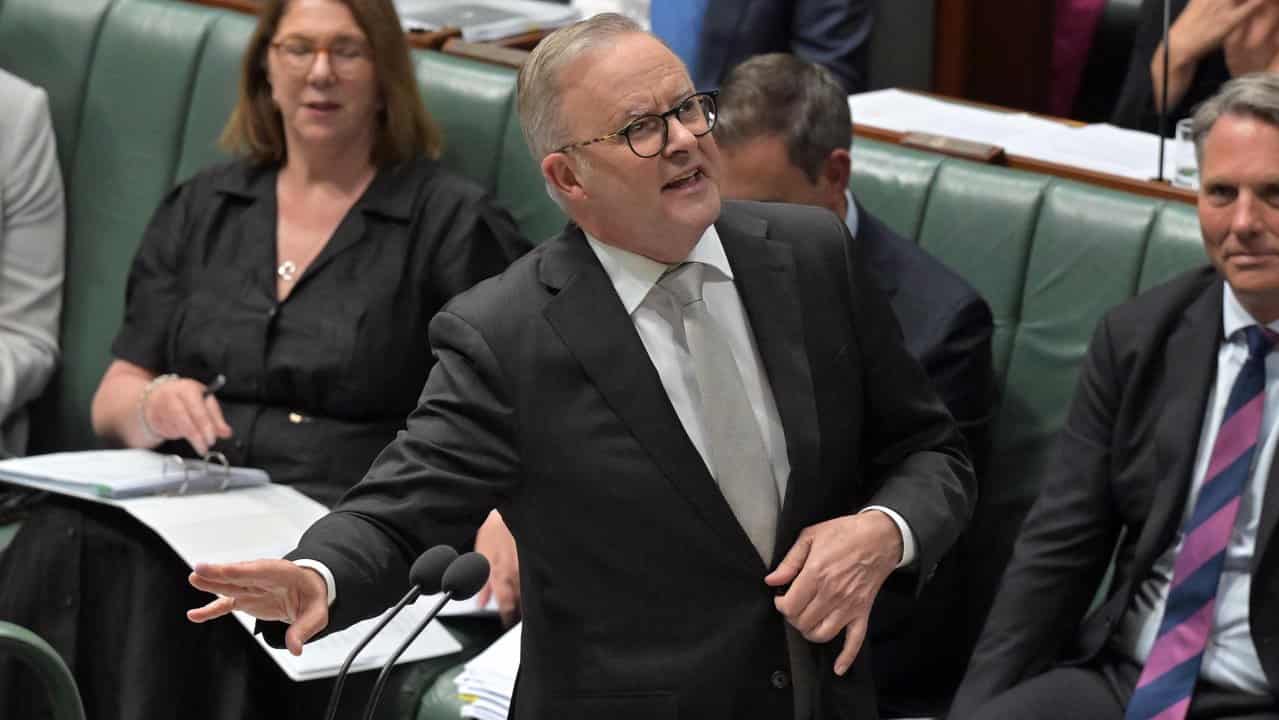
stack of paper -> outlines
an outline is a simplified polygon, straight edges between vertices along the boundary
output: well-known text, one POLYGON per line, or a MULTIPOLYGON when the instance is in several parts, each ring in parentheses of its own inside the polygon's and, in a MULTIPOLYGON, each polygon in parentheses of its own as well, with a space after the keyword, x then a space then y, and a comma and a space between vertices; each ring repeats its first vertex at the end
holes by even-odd
POLYGON ((520 662, 521 627, 518 623, 491 646, 465 665, 464 669, 455 679, 459 694, 465 703, 461 713, 463 717, 484 720, 506 720, 520 662))
POLYGON ((539 30, 550 30, 570 23, 580 18, 580 12, 573 7, 534 0, 394 0, 404 28, 409 31, 431 31, 449 27, 459 28, 465 41, 482 42, 539 30))
MULTIPOLYGON (((1026 114, 988 109, 893 89, 856 94, 848 97, 854 123, 901 132, 923 132, 1002 147, 1009 154, 1139 180, 1150 180, 1158 175, 1159 136, 1153 134, 1098 124, 1079 127, 1026 114)), ((1176 173, 1174 142, 1166 141, 1164 178, 1172 178, 1176 173)), ((1193 165, 1194 159, 1183 152, 1182 163, 1193 165)))
MULTIPOLYGON (((199 562, 229 562, 281 556, 295 547, 303 532, 328 511, 324 506, 284 485, 268 485, 203 496, 137 498, 116 503, 163 538, 189 566, 199 562)), ((349 651, 377 621, 376 617, 306 645, 300 658, 266 645, 261 635, 254 638, 290 678, 300 681, 335 675, 349 651)), ((352 673, 380 667, 440 597, 428 596, 405 608, 364 650, 352 667, 352 673)), ((397 662, 409 662, 458 652, 462 646, 438 624, 432 624, 413 642, 397 662)), ((237 612, 234 617, 252 634, 255 622, 250 616, 237 612)), ((471 605, 463 605, 454 611, 473 612, 471 605)))
POLYGON ((1025 113, 1003 112, 948 101, 895 89, 887 89, 852 95, 849 100, 853 123, 902 132, 921 132, 1002 147, 1008 138, 1025 132, 1063 127, 1060 123, 1032 116, 1025 113))

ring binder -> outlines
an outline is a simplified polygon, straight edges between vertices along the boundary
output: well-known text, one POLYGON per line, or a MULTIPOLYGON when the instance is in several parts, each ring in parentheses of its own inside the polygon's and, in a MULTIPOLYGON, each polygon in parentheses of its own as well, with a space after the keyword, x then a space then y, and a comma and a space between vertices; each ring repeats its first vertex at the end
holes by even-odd
MULTIPOLYGON (((163 459, 162 475, 167 484, 171 470, 175 474, 180 470, 182 478, 181 482, 174 486, 168 487, 159 494, 174 496, 186 495, 192 488, 193 481, 198 485, 203 481, 212 478, 217 479, 217 491, 222 492, 228 489, 232 479, 230 463, 222 452, 211 451, 199 459, 185 458, 176 454, 165 455, 163 459)), ((212 483, 205 483, 207 487, 197 487, 194 492, 208 492, 214 489, 212 483)))
POLYGON ((271 478, 261 469, 232 466, 222 453, 212 452, 199 459, 184 458, 174 455, 165 455, 142 449, 126 449, 53 453, 0 461, 0 484, 15 484, 105 502, 148 496, 176 496, 220 492, 268 484, 271 478))

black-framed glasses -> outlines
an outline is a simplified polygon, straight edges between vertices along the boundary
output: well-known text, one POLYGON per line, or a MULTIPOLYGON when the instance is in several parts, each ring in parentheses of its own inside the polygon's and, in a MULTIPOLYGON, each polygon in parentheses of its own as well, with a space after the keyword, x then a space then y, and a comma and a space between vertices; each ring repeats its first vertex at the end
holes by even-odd
POLYGON ((683 127, 696 137, 704 136, 714 128, 717 115, 715 98, 719 94, 717 90, 692 94, 666 112, 642 115, 615 132, 588 140, 568 144, 558 148, 557 153, 621 137, 625 138, 632 152, 642 158, 654 157, 664 152, 669 136, 669 119, 675 117, 683 127))

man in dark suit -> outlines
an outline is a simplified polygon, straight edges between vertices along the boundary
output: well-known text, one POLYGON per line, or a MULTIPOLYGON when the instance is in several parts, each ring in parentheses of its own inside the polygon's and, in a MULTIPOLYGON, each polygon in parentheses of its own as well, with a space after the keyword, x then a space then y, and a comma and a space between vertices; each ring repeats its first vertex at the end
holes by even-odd
POLYGON ((1128 718, 1279 718, 1279 673, 1279 577, 1274 530, 1279 517, 1279 495, 1274 457, 1279 405, 1279 356, 1273 352, 1279 309, 1279 80, 1273 75, 1249 75, 1232 81, 1195 113, 1194 124, 1202 181, 1198 204, 1204 244, 1213 267, 1189 272, 1107 313, 1094 335, 1053 467, 1025 523, 1013 557, 950 715, 955 718, 1128 718), (1113 555, 1115 577, 1095 611, 1087 611, 1113 555))
MULTIPOLYGON (((988 430, 995 392, 991 356, 992 318, 988 305, 968 283, 914 243, 896 234, 856 202, 848 189, 852 162, 849 147, 851 120, 845 93, 831 74, 822 67, 788 54, 776 53, 753 57, 732 70, 721 87, 716 139, 724 160, 723 192, 728 198, 797 203, 827 208, 844 220, 852 236, 854 252, 862 253, 874 282, 886 295, 903 332, 906 347, 919 362, 961 428, 979 472, 988 443, 988 430)), ((964 597, 963 558, 951 553, 921 595, 895 578, 883 588, 872 614, 869 636, 881 715, 914 716, 944 711, 962 674, 976 629, 969 632, 956 619, 964 597)))
POLYGON ((759 54, 787 52, 824 66, 836 76, 847 95, 868 90, 868 64, 874 17, 873 3, 868 0, 684 0, 652 0, 650 12, 654 34, 669 44, 687 65, 697 89, 716 88, 731 69, 746 59, 759 54))
POLYGON ((519 75, 520 121, 549 188, 576 224, 440 313, 430 333, 438 360, 406 428, 332 514, 311 527, 289 559, 197 567, 192 583, 223 596, 190 615, 201 622, 238 607, 264 619, 291 622, 284 640, 295 653, 309 637, 381 611, 401 592, 413 556, 433 543, 468 545, 490 508, 498 507, 517 539, 523 597, 522 664, 512 715, 518 718, 874 718, 869 662, 856 662, 870 606, 883 580, 899 565, 923 583, 970 514, 972 474, 959 431, 904 348, 891 312, 858 257, 847 252, 846 229, 828 213, 804 207, 720 204, 713 97, 696 93, 683 67, 664 45, 621 16, 601 15, 552 33, 534 50, 519 75))

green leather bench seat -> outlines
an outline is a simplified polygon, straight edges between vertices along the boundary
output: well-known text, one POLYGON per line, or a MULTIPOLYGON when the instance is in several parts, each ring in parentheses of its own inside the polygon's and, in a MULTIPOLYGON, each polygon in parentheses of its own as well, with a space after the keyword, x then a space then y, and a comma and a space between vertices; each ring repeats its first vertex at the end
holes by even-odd
POLYGON ((971 585, 966 610, 970 633, 978 632, 1024 516, 1038 491, 1040 479, 1050 460, 1054 435, 1064 422, 1082 358, 1095 325, 1107 309, 1187 269, 1206 263, 1193 206, 1164 202, 1033 174, 967 162, 859 138, 853 145, 854 168, 850 186, 865 207, 967 278, 989 303, 994 317, 993 362, 999 391, 993 420, 991 452, 987 470, 980 479, 977 509, 962 553, 971 585))

